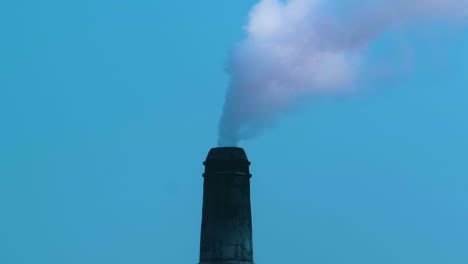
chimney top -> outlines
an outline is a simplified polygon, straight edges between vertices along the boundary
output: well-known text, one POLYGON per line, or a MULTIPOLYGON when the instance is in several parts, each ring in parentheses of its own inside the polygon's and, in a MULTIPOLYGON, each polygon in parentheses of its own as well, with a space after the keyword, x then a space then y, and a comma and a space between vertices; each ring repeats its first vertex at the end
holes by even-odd
POLYGON ((243 148, 237 147, 219 147, 215 148, 212 148, 209 152, 207 156, 206 161, 216 160, 217 161, 246 161, 248 162, 247 156, 243 148))
POLYGON ((204 177, 209 173, 234 173, 232 172, 238 173, 245 174, 250 176, 249 169, 250 162, 249 162, 246 154, 243 148, 237 147, 217 147, 211 149, 208 154, 206 160, 203 164, 205 165, 205 172, 204 177))

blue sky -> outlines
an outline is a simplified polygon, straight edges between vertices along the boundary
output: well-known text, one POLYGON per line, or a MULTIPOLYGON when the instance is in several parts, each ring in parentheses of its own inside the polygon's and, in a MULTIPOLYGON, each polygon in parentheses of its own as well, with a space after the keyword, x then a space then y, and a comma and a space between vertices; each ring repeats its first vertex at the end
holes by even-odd
MULTIPOLYGON (((209 149, 216 144, 218 122, 228 81, 224 69, 228 50, 243 37, 242 26, 254 1, 98 1, 3 1, 0 8, 0 263, 72 264, 77 263, 197 263, 201 210, 203 161, 209 149)), ((468 194, 468 121, 468 31, 462 26, 426 24, 388 33, 372 43, 368 53, 376 62, 412 55, 404 64, 395 63, 397 75, 366 82, 368 89, 345 98, 314 98, 299 110, 286 115, 279 124, 252 141, 242 143, 252 163, 252 195, 255 259, 257 263, 298 263, 463 264, 468 262, 468 194)))

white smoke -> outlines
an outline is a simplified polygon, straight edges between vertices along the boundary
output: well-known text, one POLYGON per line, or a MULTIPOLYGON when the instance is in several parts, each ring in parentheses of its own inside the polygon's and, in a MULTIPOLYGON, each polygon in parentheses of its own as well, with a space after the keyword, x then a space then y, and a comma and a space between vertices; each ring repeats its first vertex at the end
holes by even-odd
POLYGON ((269 125, 275 122, 279 115, 287 111, 305 97, 312 94, 333 94, 345 92, 359 74, 362 49, 371 41, 383 33, 390 27, 400 23, 408 23, 418 20, 445 18, 466 18, 468 14, 468 0, 349 0, 345 3, 338 3, 332 0, 290 0, 285 2, 276 0, 262 0, 252 8, 246 28, 247 37, 234 48, 230 58, 228 71, 231 76, 231 81, 219 126, 219 146, 236 145, 238 141, 252 137, 269 125))

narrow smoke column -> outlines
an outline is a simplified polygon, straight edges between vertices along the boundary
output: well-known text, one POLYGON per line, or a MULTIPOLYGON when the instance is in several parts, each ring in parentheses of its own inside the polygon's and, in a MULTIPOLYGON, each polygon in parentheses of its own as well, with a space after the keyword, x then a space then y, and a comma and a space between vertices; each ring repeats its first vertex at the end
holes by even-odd
POLYGON ((204 164, 205 164, 203 202, 200 249, 200 264, 253 264, 252 228, 250 194, 250 178, 249 167, 250 163, 247 158, 245 151, 241 148, 233 147, 221 147, 211 149, 204 164))

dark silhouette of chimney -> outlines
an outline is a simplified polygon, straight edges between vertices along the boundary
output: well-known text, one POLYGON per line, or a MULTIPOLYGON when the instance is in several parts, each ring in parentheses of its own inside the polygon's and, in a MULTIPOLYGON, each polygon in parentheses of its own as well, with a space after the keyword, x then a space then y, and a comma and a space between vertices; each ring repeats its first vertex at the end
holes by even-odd
POLYGON ((251 217, 250 190, 250 178, 249 167, 250 163, 247 158, 245 151, 241 148, 233 147, 221 147, 211 149, 204 163, 205 167, 204 180, 203 202, 199 264, 253 264, 252 224, 251 217))

